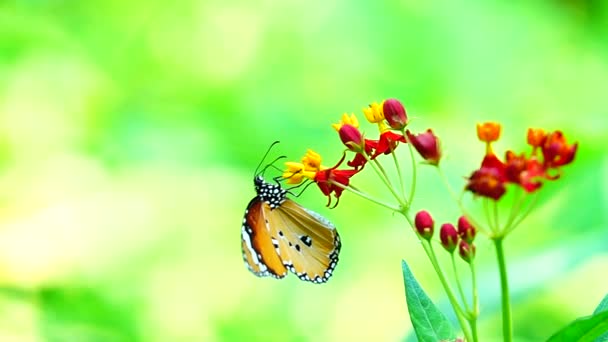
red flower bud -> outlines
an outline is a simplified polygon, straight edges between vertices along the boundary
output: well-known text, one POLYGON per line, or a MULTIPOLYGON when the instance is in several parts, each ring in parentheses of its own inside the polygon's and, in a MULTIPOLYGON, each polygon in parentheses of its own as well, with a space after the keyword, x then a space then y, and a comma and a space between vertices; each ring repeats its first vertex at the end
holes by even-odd
POLYGON ((468 263, 469 263, 474 259, 476 250, 475 245, 467 243, 466 241, 462 240, 461 239, 459 246, 459 254, 462 259, 468 263))
POLYGON ((434 165, 438 165, 441 155, 438 138, 434 134, 430 128, 426 132, 415 135, 411 134, 409 130, 406 131, 407 136, 409 141, 423 158, 429 163, 434 165))
POLYGON ((408 120, 405 109, 401 102, 396 99, 386 99, 383 104, 383 110, 384 116, 387 121, 392 129, 400 130, 404 128, 407 124, 408 120))
POLYGON ((458 233, 460 237, 460 238, 468 243, 472 243, 475 237, 476 233, 476 229, 470 223, 466 218, 465 216, 461 216, 458 221, 458 233))
POLYGON ((349 124, 345 124, 340 127, 339 132, 339 136, 343 143, 351 150, 357 152, 361 151, 363 147, 363 138, 361 132, 355 127, 349 124))
POLYGON ((440 238, 442 246, 449 252, 452 253, 455 249, 458 243, 458 238, 459 240, 458 234, 454 226, 450 223, 446 223, 441 226, 440 233, 440 238))
POLYGON ((417 213, 415 217, 415 226, 420 236, 429 241, 433 234, 434 228, 434 222, 430 214, 427 211, 423 210, 417 213))

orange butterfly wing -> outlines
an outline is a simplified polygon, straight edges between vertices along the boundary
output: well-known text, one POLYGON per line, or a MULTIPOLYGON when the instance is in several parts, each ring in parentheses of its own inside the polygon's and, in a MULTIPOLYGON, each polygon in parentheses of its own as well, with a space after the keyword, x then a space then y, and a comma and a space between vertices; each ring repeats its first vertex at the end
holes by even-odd
POLYGON ((262 206, 264 214, 268 221, 268 226, 271 239, 284 265, 302 280, 318 283, 326 282, 331 276, 338 261, 338 256, 341 246, 339 235, 334 225, 322 216, 301 206, 292 200, 286 199, 281 205, 272 210, 267 204, 262 206))
POLYGON ((265 216, 265 209, 269 205, 258 198, 254 198, 248 205, 242 227, 242 245, 243 259, 249 270, 256 275, 261 277, 266 276, 272 276, 276 278, 282 278, 287 274, 287 270, 273 244, 269 231, 268 224, 268 220, 265 216))

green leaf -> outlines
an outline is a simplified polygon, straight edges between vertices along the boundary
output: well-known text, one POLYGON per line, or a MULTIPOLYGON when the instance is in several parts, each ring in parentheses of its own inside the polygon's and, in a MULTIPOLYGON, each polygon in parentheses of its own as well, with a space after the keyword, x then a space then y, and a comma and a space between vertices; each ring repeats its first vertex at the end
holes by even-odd
POLYGON ((405 286, 406 299, 410 318, 419 341, 430 341, 434 342, 442 340, 452 340, 457 337, 451 324, 443 314, 436 307, 418 283, 405 261, 402 261, 402 268, 405 286))
POLYGON ((594 312, 594 314, 597 314, 608 310, 608 294, 607 294, 600 303, 597 307, 594 312))
POLYGON ((581 342, 594 341, 599 337, 608 331, 608 311, 604 311, 593 315, 579 318, 549 338, 548 342, 558 342, 562 341, 567 342, 581 342))
MULTIPOLYGON (((606 295, 597 307, 594 312, 594 314, 598 314, 602 312, 608 311, 608 295, 606 295)), ((608 332, 606 332, 595 340, 595 342, 608 342, 608 332)))

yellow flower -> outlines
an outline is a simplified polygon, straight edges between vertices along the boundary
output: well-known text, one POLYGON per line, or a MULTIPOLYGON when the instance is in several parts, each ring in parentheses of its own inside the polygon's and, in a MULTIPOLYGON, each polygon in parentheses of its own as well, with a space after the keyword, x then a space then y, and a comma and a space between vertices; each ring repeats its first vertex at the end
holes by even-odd
POLYGON ((363 112, 367 120, 371 123, 379 123, 384 121, 385 117, 384 118, 383 107, 383 101, 379 104, 375 102, 371 103, 368 107, 363 109, 363 112))
POLYGON ((314 180, 316 173, 321 170, 326 169, 327 168, 321 165, 321 156, 317 153, 310 149, 308 149, 307 152, 303 158, 301 163, 293 162, 285 162, 286 168, 282 176, 283 178, 287 179, 287 184, 298 184, 307 179, 314 180))
POLYGON ((359 126, 358 120, 354 114, 351 114, 350 116, 346 113, 344 113, 340 122, 335 124, 332 124, 332 127, 337 131, 339 131, 342 126, 346 124, 350 125, 356 128, 360 127, 359 126))
POLYGON ((302 163, 303 163, 305 167, 305 171, 311 171, 316 172, 320 170, 321 168, 321 156, 317 153, 310 149, 308 149, 306 154, 302 159, 302 163))

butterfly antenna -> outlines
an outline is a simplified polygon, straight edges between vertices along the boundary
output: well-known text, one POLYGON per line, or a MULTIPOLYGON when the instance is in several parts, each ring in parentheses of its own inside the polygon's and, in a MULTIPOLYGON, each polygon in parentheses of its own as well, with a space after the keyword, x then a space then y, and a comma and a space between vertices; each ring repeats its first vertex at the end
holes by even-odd
POLYGON ((276 158, 272 161, 272 162, 268 164, 258 173, 256 173, 256 176, 262 174, 262 176, 269 167, 273 167, 278 170, 281 171, 281 170, 273 164, 277 162, 277 161, 281 159, 286 158, 286 156, 280 156, 276 158))
POLYGON ((298 185, 292 187, 286 190, 292 195, 292 196, 297 197, 301 196, 304 192, 310 185, 314 183, 313 181, 307 181, 309 182, 304 182, 298 185), (295 194, 290 190, 295 189, 296 189, 302 186, 305 185, 304 188, 300 190, 298 194, 295 194))
MULTIPOLYGON (((261 173, 263 173, 267 166, 261 171, 263 172, 258 172, 258 171, 263 164, 264 161, 274 146, 280 142, 278 141, 274 141, 268 148, 264 155, 257 166, 254 173, 254 177, 260 174, 261 173)), ((281 158, 277 158, 275 161, 277 160, 281 158)))

